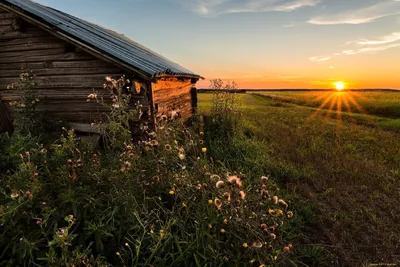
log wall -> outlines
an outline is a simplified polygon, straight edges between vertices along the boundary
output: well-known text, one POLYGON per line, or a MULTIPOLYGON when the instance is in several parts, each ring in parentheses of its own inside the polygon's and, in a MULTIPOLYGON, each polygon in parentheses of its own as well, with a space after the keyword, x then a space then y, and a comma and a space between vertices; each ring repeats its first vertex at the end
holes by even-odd
MULTIPOLYGON (((15 16, 0 9, 0 96, 9 112, 11 118, 15 117, 16 111, 8 104, 12 101, 19 100, 19 94, 14 90, 7 90, 7 86, 18 81, 22 69, 29 70, 36 76, 37 88, 36 92, 41 99, 38 111, 42 112, 48 116, 74 122, 84 122, 88 123, 99 119, 100 114, 106 111, 100 104, 87 102, 87 96, 95 91, 100 96, 108 97, 108 93, 103 87, 106 75, 117 78, 126 73, 112 64, 98 59, 90 54, 76 48, 66 42, 55 37, 48 32, 26 22, 15 16)), ((148 112, 149 102, 147 97, 145 81, 127 74, 128 78, 143 86, 141 94, 134 94, 131 101, 142 103, 144 112, 148 112)))
POLYGON ((157 113, 157 116, 165 115, 169 116, 173 110, 179 112, 183 118, 188 118, 192 115, 191 98, 191 90, 192 86, 191 79, 184 79, 172 77, 170 78, 160 78, 157 82, 152 84, 153 92, 153 98, 157 113))

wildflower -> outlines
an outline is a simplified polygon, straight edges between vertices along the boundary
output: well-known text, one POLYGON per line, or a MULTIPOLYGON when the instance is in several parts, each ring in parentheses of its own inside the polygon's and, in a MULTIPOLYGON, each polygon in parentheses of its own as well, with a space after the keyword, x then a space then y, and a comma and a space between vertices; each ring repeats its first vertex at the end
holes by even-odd
POLYGON ((45 202, 40 203, 44 206, 46 206, 48 204, 45 202))
POLYGON ((269 214, 273 215, 275 212, 275 210, 271 209, 268 210, 269 214))
POLYGON ((21 242, 25 239, 22 237, 18 240, 21 242))
POLYGON ((276 239, 276 235, 274 233, 270 233, 269 236, 269 237, 271 240, 275 240, 276 239))
POLYGON ((39 174, 38 173, 34 173, 34 177, 38 177, 39 174))
POLYGON ((183 201, 182 206, 186 208, 187 207, 186 202, 185 204, 183 201))
POLYGON ((121 256, 119 252, 116 252, 116 254, 119 258, 121 256))
POLYGON ((268 183, 267 182, 269 178, 266 176, 262 176, 261 179, 262 184, 268 183))
POLYGON ((245 248, 248 248, 248 244, 247 243, 243 243, 243 245, 241 245, 245 248))
POLYGON ((215 198, 214 203, 215 205, 218 209, 219 211, 221 209, 222 205, 221 199, 220 201, 218 198, 215 198))
POLYGON ((112 78, 109 76, 107 76, 106 79, 107 82, 112 82, 112 78))
POLYGON ((227 218, 226 220, 225 218, 223 222, 225 223, 223 224, 225 224, 229 223, 228 222, 227 218))
POLYGON ((261 226, 260 226, 263 231, 265 231, 267 229, 267 225, 265 224, 261 224, 261 226))
POLYGON ((277 196, 273 196, 272 198, 272 202, 273 204, 277 204, 278 202, 278 197, 277 196))
POLYGON ((277 210, 276 211, 277 216, 278 215, 282 215, 283 213, 283 211, 279 209, 277 210))
POLYGON ((220 230, 221 233, 225 233, 226 231, 223 229, 220 230))
POLYGON ((201 135, 199 136, 203 136, 204 134, 205 133, 201 131, 199 134, 201 135))
POLYGON ((256 261, 253 259, 248 262, 251 264, 252 264, 256 261))
POLYGON ((216 188, 218 188, 219 189, 224 187, 225 183, 222 181, 218 181, 216 184, 216 188))
POLYGON ((270 196, 268 190, 264 189, 262 189, 261 193, 262 197, 269 197, 270 196))
POLYGON ((135 157, 135 154, 131 152, 131 154, 130 152, 128 157, 131 159, 135 157))
POLYGON ((213 204, 213 200, 208 200, 208 202, 210 205, 213 204))
POLYGON ((151 140, 150 144, 153 146, 158 146, 158 144, 159 144, 157 140, 153 139, 155 140, 151 140))
POLYGON ((287 214, 287 218, 290 219, 293 217, 293 212, 292 211, 288 211, 287 214))
POLYGON ((210 180, 212 181, 216 180, 220 180, 220 176, 219 176, 215 174, 214 175, 210 175, 210 180))
POLYGON ((203 153, 206 153, 207 152, 207 148, 205 147, 203 147, 202 150, 203 153))
POLYGON ((146 152, 151 151, 151 147, 149 146, 145 146, 145 150, 146 152))
POLYGON ((275 231, 275 227, 274 226, 270 226, 269 229, 270 232, 274 232, 275 231))
POLYGON ((72 215, 68 215, 68 218, 69 222, 73 222, 74 220, 74 216, 72 215))
POLYGON ((171 145, 167 144, 165 146, 165 150, 169 152, 169 151, 173 150, 172 149, 171 145))
POLYGON ((30 191, 26 191, 26 193, 25 193, 28 198, 31 194, 31 192, 30 191))
POLYGON ((160 177, 156 175, 157 176, 153 176, 152 179, 157 182, 161 181, 160 180, 160 177))
POLYGON ((174 190, 170 190, 169 193, 170 195, 174 195, 175 193, 175 191, 174 190))
POLYGON ((63 236, 65 234, 65 230, 63 229, 59 229, 58 233, 56 233, 60 236, 63 236))
POLYGON ((26 156, 30 157, 30 152, 26 152, 26 154, 25 152, 26 156))
POLYGON ((179 159, 184 160, 185 159, 185 155, 183 151, 181 151, 183 150, 179 151, 178 155, 179 159))
POLYGON ((212 226, 210 223, 208 226, 211 230, 212 226))
POLYGON ((278 203, 286 208, 288 207, 288 205, 284 200, 280 199, 278 202, 278 203))
POLYGON ((19 196, 18 192, 15 192, 11 194, 11 198, 14 200, 19 197, 19 196))
POLYGON ((165 231, 163 230, 158 231, 160 232, 160 237, 163 238, 165 234, 165 231))
POLYGON ((231 197, 230 193, 226 192, 223 194, 224 199, 225 197, 229 203, 231 201, 231 197))
POLYGON ((290 249, 291 250, 289 246, 285 246, 284 248, 283 246, 283 251, 286 253, 290 253, 290 249))
POLYGON ((200 190, 202 186, 201 184, 197 184, 197 189, 199 189, 200 190))
POLYGON ((255 241, 252 245, 253 248, 261 248, 263 246, 262 242, 258 241, 255 241))
POLYGON ((246 195, 244 192, 245 191, 240 191, 239 193, 240 197, 244 200, 246 195))
POLYGON ((129 247, 129 244, 127 243, 123 244, 127 247, 129 247))
POLYGON ((231 176, 228 177, 228 181, 230 184, 235 186, 236 184, 239 188, 240 187, 242 186, 242 182, 240 178, 235 175, 231 176))
POLYGON ((35 224, 40 225, 41 223, 41 221, 39 220, 35 222, 37 223, 35 224))

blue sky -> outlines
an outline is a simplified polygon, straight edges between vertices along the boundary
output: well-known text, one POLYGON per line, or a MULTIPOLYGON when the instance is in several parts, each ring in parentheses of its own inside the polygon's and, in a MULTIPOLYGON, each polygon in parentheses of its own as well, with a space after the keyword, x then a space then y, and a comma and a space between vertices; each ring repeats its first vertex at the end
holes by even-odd
MULTIPOLYGON (((343 80, 350 87, 389 87, 400 88, 400 0, 197 0, 36 0, 39 2, 122 33, 144 45, 209 79, 214 78, 235 79, 242 88, 329 88, 333 81, 343 80)), ((208 80, 200 82, 200 87, 207 87, 208 80)))

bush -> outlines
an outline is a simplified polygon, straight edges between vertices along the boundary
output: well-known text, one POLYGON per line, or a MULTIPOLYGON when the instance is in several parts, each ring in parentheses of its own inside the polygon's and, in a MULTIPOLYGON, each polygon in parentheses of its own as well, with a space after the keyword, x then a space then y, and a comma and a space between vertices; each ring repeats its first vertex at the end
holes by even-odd
POLYGON ((237 84, 233 81, 226 84, 220 79, 211 80, 210 88, 213 90, 213 100, 211 110, 212 125, 209 126, 211 134, 224 137, 228 141, 230 141, 232 136, 236 134, 241 115, 240 103, 236 92, 238 88, 237 89, 237 84))
MULTIPOLYGON (((286 202, 278 198, 279 188, 267 177, 249 177, 245 174, 237 173, 208 158, 206 145, 202 136, 185 127, 178 121, 170 121, 164 115, 159 123, 159 131, 155 133, 144 127, 144 140, 135 143, 129 138, 117 137, 118 144, 96 152, 88 145, 77 138, 72 130, 66 130, 56 143, 47 148, 37 145, 18 148, 19 155, 10 152, 7 160, 11 162, 17 160, 17 164, 10 165, 10 171, 0 175, 0 265, 9 266, 18 265, 81 266, 209 266, 259 264, 272 264, 281 262, 292 249, 292 244, 285 243, 281 230, 283 224, 293 216, 286 202)), ((112 121, 119 127, 130 127, 117 115, 112 121)))

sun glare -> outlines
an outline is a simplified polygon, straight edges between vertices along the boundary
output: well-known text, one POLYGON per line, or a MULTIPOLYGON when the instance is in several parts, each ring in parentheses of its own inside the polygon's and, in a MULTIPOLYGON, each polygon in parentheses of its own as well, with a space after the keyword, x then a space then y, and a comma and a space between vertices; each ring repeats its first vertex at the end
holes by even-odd
POLYGON ((345 87, 344 82, 340 81, 334 83, 335 85, 336 90, 340 91, 344 90, 345 87))

